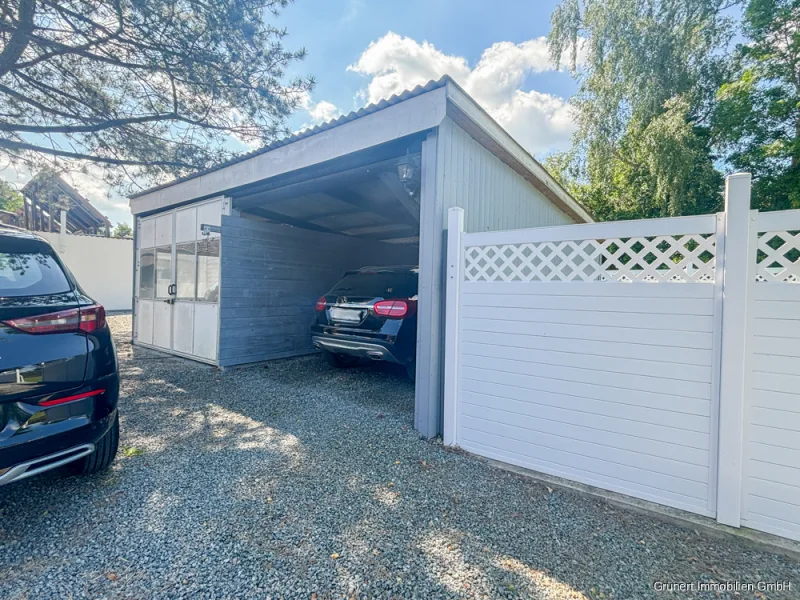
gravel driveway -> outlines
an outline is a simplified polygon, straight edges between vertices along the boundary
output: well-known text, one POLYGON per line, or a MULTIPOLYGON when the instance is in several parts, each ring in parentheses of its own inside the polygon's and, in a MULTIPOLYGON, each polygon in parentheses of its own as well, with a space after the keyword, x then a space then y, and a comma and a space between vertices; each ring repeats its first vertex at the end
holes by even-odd
POLYGON ((353 371, 335 371, 318 356, 274 362, 265 367, 223 371, 140 349, 129 345, 130 317, 111 317, 122 365, 121 450, 112 470, 84 480, 53 474, 0 488, 0 597, 4 599, 137 598, 514 598, 800 598, 800 565, 787 559, 703 535, 572 492, 549 488, 420 439, 412 428, 413 388, 402 373, 380 364, 353 371), (727 581, 792 581, 793 591, 781 593, 654 592, 653 582, 727 581))

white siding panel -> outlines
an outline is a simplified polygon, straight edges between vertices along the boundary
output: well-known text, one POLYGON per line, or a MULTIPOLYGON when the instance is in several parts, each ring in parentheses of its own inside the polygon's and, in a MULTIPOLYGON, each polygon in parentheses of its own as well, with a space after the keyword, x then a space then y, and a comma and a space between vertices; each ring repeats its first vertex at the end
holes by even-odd
MULTIPOLYGON (((463 330, 461 339, 465 342, 472 342, 499 345, 515 348, 528 348, 548 351, 567 352, 588 356, 604 356, 647 360, 678 365, 709 367, 712 362, 712 350, 635 345, 631 344, 574 339, 566 339, 555 337, 531 336, 463 330)), ((665 368, 680 368, 670 365, 665 365, 665 368)))
MULTIPOLYGON (((530 416, 543 420, 548 428, 553 422, 594 428, 601 431, 624 434, 645 439, 650 439, 707 452, 709 448, 709 435, 707 431, 692 431, 660 421, 656 423, 651 422, 653 413, 646 411, 629 411, 627 406, 584 399, 578 399, 554 392, 538 391, 534 394, 523 388, 483 381, 465 380, 462 391, 465 404, 504 411, 520 418, 530 416)), ((702 424, 706 421, 698 419, 702 424)))
POLYGON ((677 369, 666 369, 663 361, 649 360, 638 358, 620 358, 604 355, 589 355, 579 352, 544 351, 530 348, 522 349, 506 345, 488 343, 484 340, 480 342, 463 342, 462 347, 463 356, 472 356, 518 360, 523 358, 529 362, 545 365, 576 367, 587 370, 600 371, 618 376, 635 375, 643 375, 711 384, 711 374, 708 368, 692 364, 686 364, 677 369))
POLYGON ((526 355, 512 359, 481 356, 462 352, 462 366, 480 369, 490 369, 501 373, 525 375, 532 377, 581 384, 589 384, 593 389, 608 389, 620 399, 626 398, 630 395, 635 403, 643 402, 642 398, 653 397, 653 403, 661 407, 666 407, 672 404, 696 404, 692 400, 699 399, 705 413, 710 396, 710 383, 703 383, 666 378, 658 376, 634 374, 620 374, 578 366, 561 366, 530 361, 526 355))
POLYGON ((800 540, 800 285, 785 283, 759 283, 754 286, 754 301, 750 304, 753 317, 748 360, 749 375, 746 413, 745 454, 746 458, 742 520, 747 526, 800 540))
MULTIPOLYGON (((619 475, 630 475, 615 469, 606 469, 610 474, 601 473, 592 462, 577 461, 577 466, 568 466, 548 460, 551 454, 547 453, 545 458, 535 458, 536 470, 552 475, 569 479, 671 506, 709 516, 713 514, 706 508, 707 501, 700 497, 681 493, 681 489, 665 489, 626 479, 619 475)), ((472 440, 462 445, 465 449, 490 458, 531 469, 532 458, 521 443, 515 442, 510 449, 502 449, 492 445, 493 438, 485 435, 487 444, 472 440)), ((694 484, 691 491, 702 496, 707 494, 702 488, 702 484, 694 484)))
POLYGON ((712 284, 611 284, 592 282, 492 282, 462 282, 457 443, 463 448, 501 460, 706 515, 713 514, 712 490, 713 474, 712 431, 715 420, 715 404, 712 400, 715 309, 712 284))
POLYGON ((444 203, 444 211, 456 205, 465 209, 465 231, 470 232, 493 231, 509 229, 571 224, 573 220, 562 212, 538 190, 521 176, 480 144, 450 119, 446 118, 439 127, 439 147, 437 168, 440 173, 440 187, 438 191, 444 203))
POLYGON ((756 424, 752 424, 750 430, 750 443, 762 443, 769 444, 784 448, 795 449, 800 449, 800 437, 793 430, 779 429, 768 426, 756 424))
POLYGON ((480 306, 465 306, 461 314, 465 317, 478 318, 491 318, 503 320, 516 319, 526 322, 534 322, 567 325, 582 325, 629 328, 644 330, 698 331, 707 333, 713 331, 713 318, 709 316, 683 315, 666 315, 655 313, 635 313, 587 311, 575 311, 552 309, 522 309, 482 305, 480 306))
POLYGON ((603 451, 613 452, 620 449, 638 454, 632 462, 628 460, 622 461, 637 465, 640 460, 637 456, 652 457, 656 460, 663 460, 684 462, 701 467, 703 482, 707 476, 708 451, 677 444, 672 441, 666 442, 651 438, 641 437, 640 431, 629 428, 624 431, 612 432, 597 428, 591 419, 580 420, 582 424, 542 418, 542 415, 529 416, 498 408, 466 403, 464 409, 465 424, 471 419, 477 423, 473 428, 479 428, 482 421, 503 424, 521 428, 529 433, 528 437, 547 439, 557 436, 565 444, 567 449, 573 447, 578 448, 587 443, 591 444, 591 456, 597 455, 594 445, 602 447, 603 451), (663 459, 664 455, 671 458, 663 459))

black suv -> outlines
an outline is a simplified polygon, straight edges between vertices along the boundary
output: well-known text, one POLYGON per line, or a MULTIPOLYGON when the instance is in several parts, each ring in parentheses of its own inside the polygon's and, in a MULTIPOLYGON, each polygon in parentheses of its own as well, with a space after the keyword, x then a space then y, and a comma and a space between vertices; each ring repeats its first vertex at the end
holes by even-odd
POLYGON ((312 341, 315 347, 322 350, 329 362, 338 367, 348 367, 356 365, 362 358, 397 363, 404 366, 412 380, 414 380, 417 325, 418 268, 411 266, 365 267, 356 271, 350 271, 325 295, 320 297, 316 304, 317 316, 312 325, 312 341))
POLYGON ((0 486, 65 465, 79 473, 94 473, 109 466, 117 451, 119 432, 117 409, 119 378, 114 346, 103 308, 86 295, 46 241, 26 231, 0 226, 0 486))

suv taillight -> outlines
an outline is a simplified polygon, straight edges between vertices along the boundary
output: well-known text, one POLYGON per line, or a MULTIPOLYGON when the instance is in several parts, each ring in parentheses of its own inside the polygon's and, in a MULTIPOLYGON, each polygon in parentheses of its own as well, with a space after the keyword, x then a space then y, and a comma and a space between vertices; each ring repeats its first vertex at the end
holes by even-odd
POLYGON ((80 308, 80 330, 89 333, 101 329, 106 325, 106 317, 104 307, 98 304, 97 304, 80 308))
POLYGON ((33 334, 43 334, 69 332, 76 332, 80 331, 90 333, 103 328, 106 322, 105 310, 100 304, 28 317, 4 321, 6 325, 23 332, 33 334))
POLYGON ((411 315, 413 306, 410 301, 400 300, 382 300, 374 304, 373 308, 376 314, 382 316, 392 318, 403 318, 411 315))
POLYGON ((321 312, 326 309, 327 303, 326 298, 322 295, 316 302, 315 308, 317 312, 321 312))

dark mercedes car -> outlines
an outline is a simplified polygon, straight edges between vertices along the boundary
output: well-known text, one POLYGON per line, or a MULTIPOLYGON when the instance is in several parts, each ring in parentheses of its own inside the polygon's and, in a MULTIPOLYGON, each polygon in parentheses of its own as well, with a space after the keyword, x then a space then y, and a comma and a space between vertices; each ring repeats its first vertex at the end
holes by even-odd
POLYGON ((410 377, 414 380, 417 325, 418 268, 411 266, 367 267, 349 272, 326 294, 318 299, 316 306, 317 315, 312 325, 312 341, 315 347, 323 351, 327 360, 336 367, 353 367, 362 359, 367 359, 397 363, 405 367, 410 377))
POLYGON ((95 473, 109 466, 117 452, 119 433, 117 406, 119 379, 115 350, 103 307, 87 296, 45 240, 28 232, 0 225, 0 486, 65 465, 76 473, 95 473))

